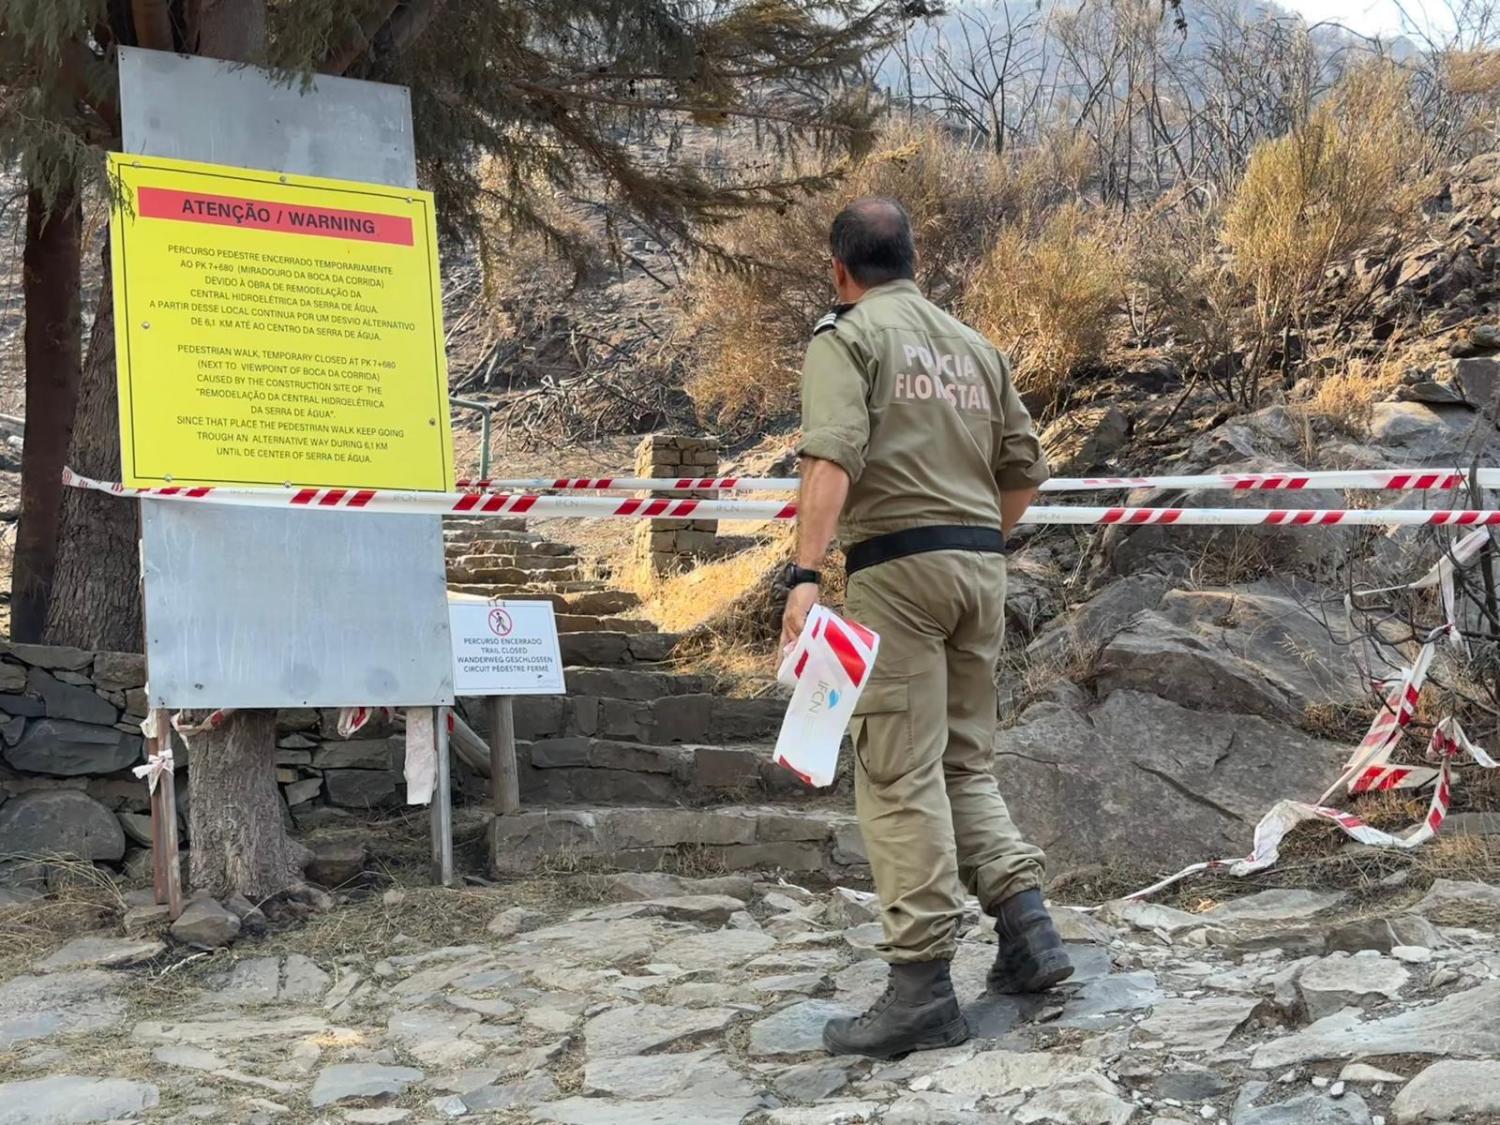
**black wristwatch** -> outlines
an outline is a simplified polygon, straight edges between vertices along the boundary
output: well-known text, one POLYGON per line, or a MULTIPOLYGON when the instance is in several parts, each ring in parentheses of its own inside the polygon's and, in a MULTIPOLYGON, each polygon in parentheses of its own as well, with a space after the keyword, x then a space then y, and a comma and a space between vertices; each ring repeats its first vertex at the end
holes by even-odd
POLYGON ((789 562, 783 575, 783 580, 788 590, 803 584, 809 584, 820 585, 821 576, 818 571, 801 567, 793 562, 789 562))

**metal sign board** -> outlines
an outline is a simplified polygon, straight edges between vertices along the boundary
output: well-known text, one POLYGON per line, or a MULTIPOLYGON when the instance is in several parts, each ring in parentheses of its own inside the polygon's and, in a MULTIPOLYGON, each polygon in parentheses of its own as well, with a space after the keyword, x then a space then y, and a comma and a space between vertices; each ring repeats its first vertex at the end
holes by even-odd
POLYGON ((453 641, 454 693, 465 696, 565 694, 565 684, 554 610, 550 601, 514 601, 492 602, 454 598, 449 601, 450 630, 453 641))
POLYGON ((134 155, 110 154, 111 226, 123 481, 127 486, 244 485, 451 491, 454 479, 436 230, 432 194, 409 189, 134 155))
POLYGON ((334 512, 300 512, 142 502, 144 565, 150 702, 153 707, 184 708, 393 705, 452 704, 451 645, 445 611, 445 576, 431 562, 443 553, 439 521, 428 517, 372 516, 334 512), (392 520, 410 525, 393 537, 388 526, 392 520))
MULTIPOLYGON (((440 517, 261 510, 143 502, 142 541, 152 698, 161 706, 442 705, 452 702, 451 659, 440 517), (330 658, 341 665, 337 674, 313 665, 330 658), (241 691, 225 669, 255 683, 241 691), (279 620, 278 628, 264 628, 268 616, 279 620), (357 543, 368 561, 352 557, 357 543)), ((414 188, 416 175, 408 93, 400 87, 320 76, 306 83, 242 65, 123 47, 119 54, 124 149, 132 153, 414 188)))

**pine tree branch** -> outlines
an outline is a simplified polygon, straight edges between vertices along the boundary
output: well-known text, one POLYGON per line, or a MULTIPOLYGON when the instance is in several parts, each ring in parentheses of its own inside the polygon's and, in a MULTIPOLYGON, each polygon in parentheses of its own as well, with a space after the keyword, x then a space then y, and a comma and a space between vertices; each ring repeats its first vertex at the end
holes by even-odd
POLYGON ((769 121, 784 124, 848 132, 853 132, 856 126, 814 119, 808 116, 763 109, 753 109, 717 103, 680 102, 664 99, 613 96, 581 90, 569 89, 513 77, 504 80, 513 89, 532 96, 557 101, 581 102, 615 108, 677 113, 713 118, 734 118, 769 121))

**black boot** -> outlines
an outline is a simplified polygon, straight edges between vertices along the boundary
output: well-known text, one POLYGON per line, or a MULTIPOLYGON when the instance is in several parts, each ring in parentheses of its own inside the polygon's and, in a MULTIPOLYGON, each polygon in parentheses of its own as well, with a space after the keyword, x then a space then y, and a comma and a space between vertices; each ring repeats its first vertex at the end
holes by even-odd
POLYGON ((996 960, 987 977, 988 991, 1007 994, 1043 992, 1071 976, 1074 970, 1062 941, 1045 907, 1040 890, 1032 889, 1014 894, 1002 902, 996 910, 996 929, 999 941, 996 960))
POLYGON ((832 1054, 858 1054, 892 1060, 913 1052, 957 1045, 968 1039, 970 1031, 955 996, 947 960, 892 965, 887 990, 866 1013, 858 1017, 829 1020, 822 1035, 825 1048, 832 1054))

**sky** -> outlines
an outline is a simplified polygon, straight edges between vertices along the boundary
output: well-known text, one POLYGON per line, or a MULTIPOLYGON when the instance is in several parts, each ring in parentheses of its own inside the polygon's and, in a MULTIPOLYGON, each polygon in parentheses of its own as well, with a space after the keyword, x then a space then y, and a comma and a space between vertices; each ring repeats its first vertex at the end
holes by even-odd
POLYGON ((1452 22, 1443 4, 1432 0, 1409 0, 1400 6, 1393 0, 1278 0, 1281 6, 1300 12, 1310 23, 1326 20, 1336 21, 1360 34, 1390 36, 1406 32, 1409 26, 1402 16, 1403 6, 1409 18, 1420 26, 1425 24, 1434 29, 1450 26, 1452 22))

